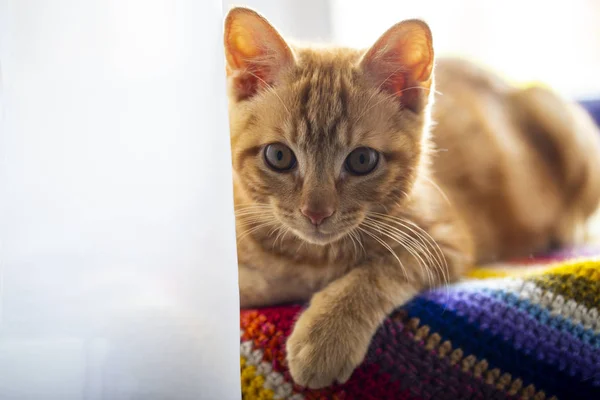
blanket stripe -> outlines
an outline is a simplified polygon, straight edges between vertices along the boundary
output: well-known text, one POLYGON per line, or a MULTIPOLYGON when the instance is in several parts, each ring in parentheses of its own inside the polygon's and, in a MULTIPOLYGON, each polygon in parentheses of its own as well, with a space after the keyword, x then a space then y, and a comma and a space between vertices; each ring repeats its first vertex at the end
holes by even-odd
POLYGON ((285 357, 285 342, 302 307, 296 305, 241 311, 241 366, 243 399, 252 399, 561 399, 570 400, 600 398, 600 259, 588 256, 600 253, 585 249, 580 252, 588 258, 577 258, 578 252, 571 250, 535 258, 478 269, 472 272, 467 279, 447 287, 430 290, 421 294, 397 311, 384 322, 372 342, 366 359, 346 384, 333 386, 322 390, 308 390, 294 384, 286 368, 285 357))

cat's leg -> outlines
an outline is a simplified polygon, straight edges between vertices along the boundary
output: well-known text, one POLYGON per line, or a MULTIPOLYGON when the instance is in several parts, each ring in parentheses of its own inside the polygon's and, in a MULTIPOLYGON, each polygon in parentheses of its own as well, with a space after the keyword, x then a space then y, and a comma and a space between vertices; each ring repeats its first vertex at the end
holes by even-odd
POLYGON ((419 284, 410 283, 401 277, 389 275, 393 269, 380 266, 365 266, 353 270, 343 277, 333 282, 323 290, 314 295, 309 306, 296 322, 294 329, 287 342, 287 360, 291 375, 297 384, 313 388, 319 388, 331 385, 335 382, 343 383, 349 378, 356 367, 363 361, 372 338, 383 321, 394 309, 410 300, 421 288, 419 284))
MULTIPOLYGON (((334 281, 313 296, 309 306, 299 318, 287 342, 287 355, 288 367, 295 382, 303 386, 318 388, 328 386, 336 382, 343 383, 349 378, 354 370, 363 360, 368 350, 372 338, 386 317, 426 287, 457 279, 466 268, 471 266, 472 258, 467 242, 454 242, 452 246, 445 246, 438 240, 445 259, 445 272, 433 273, 436 267, 430 266, 430 274, 423 274, 424 270, 416 264, 415 259, 407 252, 398 251, 397 254, 405 267, 401 269, 394 257, 385 263, 366 265, 355 268, 342 277, 334 281)), ((440 234, 445 235, 452 231, 441 229, 440 234)), ((461 235, 450 234, 447 238, 455 238, 461 235)))

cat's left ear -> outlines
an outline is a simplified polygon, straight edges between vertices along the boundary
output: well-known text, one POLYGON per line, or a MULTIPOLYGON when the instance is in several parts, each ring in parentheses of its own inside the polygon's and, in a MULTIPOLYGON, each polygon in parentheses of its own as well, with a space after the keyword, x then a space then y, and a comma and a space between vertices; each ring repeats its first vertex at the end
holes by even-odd
POLYGON ((373 46, 366 52, 361 61, 360 65, 371 84, 397 97, 402 105, 416 111, 421 111, 426 104, 433 79, 434 56, 431 31, 426 23, 420 20, 407 20, 393 26, 381 36, 373 46))
POLYGON ((224 43, 227 65, 227 74, 233 81, 233 87, 234 93, 239 100, 250 98, 267 86, 276 84, 281 73, 294 64, 294 56, 290 48, 278 32, 266 19, 256 12, 247 8, 238 7, 231 9, 225 20, 224 43))

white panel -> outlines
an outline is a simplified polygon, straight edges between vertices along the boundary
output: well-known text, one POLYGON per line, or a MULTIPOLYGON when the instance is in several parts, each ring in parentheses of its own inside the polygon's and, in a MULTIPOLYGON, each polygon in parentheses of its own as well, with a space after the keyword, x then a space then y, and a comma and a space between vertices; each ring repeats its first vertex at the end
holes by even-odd
POLYGON ((247 0, 242 2, 233 0, 224 0, 224 10, 227 11, 230 7, 241 5, 253 8, 264 16, 288 39, 304 42, 329 42, 332 36, 331 27, 332 20, 331 13, 330 0, 247 0))
POLYGON ((222 45, 222 3, 217 0, 87 0, 0 0, 0 48, 2 119, 0 127, 0 399, 239 399, 239 316, 231 178, 222 45))

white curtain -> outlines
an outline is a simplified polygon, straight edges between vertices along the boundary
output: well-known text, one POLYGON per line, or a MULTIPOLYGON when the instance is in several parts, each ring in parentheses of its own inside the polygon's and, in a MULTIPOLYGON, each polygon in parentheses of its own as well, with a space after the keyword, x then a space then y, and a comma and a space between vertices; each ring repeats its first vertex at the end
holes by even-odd
POLYGON ((321 43, 322 42, 330 42, 332 38, 332 22, 335 17, 332 13, 331 0, 246 0, 242 2, 233 0, 223 0, 225 12, 233 6, 243 5, 254 9, 265 16, 286 38, 292 38, 296 40, 321 43))
POLYGON ((218 0, 58 0, 0 0, 0 69, 2 79, 0 141, 0 399, 239 399, 239 319, 234 227, 222 43, 222 3, 218 0))

